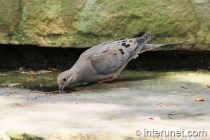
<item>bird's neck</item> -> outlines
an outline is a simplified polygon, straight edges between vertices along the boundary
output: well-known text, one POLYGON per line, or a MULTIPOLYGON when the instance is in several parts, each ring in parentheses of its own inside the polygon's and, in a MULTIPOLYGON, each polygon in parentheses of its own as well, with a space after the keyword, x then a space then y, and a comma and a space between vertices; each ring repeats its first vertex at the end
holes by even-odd
POLYGON ((75 82, 79 82, 80 78, 79 72, 77 68, 76 67, 72 67, 69 71, 68 69, 68 73, 73 76, 73 77, 75 80, 75 82))

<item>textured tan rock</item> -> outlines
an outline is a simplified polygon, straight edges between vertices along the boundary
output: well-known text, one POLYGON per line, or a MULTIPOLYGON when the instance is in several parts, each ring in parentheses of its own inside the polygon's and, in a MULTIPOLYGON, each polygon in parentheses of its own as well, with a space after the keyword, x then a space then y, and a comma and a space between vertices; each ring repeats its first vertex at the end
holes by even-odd
POLYGON ((160 1, 154 0, 140 1, 136 0, 131 2, 130 0, 118 1, 114 1, 108 0, 104 1, 94 0, 79 0, 75 1, 71 0, 63 0, 59 1, 55 0, 19 0, 15 1, 9 0, 1 0, 0 5, 0 44, 31 44, 49 47, 76 47, 81 48, 90 47, 114 39, 124 37, 129 37, 141 31, 151 32, 152 36, 150 43, 174 42, 174 41, 190 39, 190 42, 186 45, 171 48, 171 49, 188 50, 210 50, 209 43, 210 45, 210 16, 209 18, 210 10, 209 8, 210 4, 209 0, 193 0, 189 1, 177 0, 160 1))

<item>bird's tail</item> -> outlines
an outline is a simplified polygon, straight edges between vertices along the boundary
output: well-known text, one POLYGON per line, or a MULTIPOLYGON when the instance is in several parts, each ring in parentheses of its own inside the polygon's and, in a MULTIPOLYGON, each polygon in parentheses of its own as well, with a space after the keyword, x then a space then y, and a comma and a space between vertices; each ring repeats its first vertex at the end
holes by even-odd
POLYGON ((146 51, 161 47, 165 46, 176 45, 181 44, 185 42, 188 42, 188 40, 184 40, 186 41, 174 42, 176 43, 170 43, 156 44, 145 44, 141 51, 138 53, 142 53, 146 51))

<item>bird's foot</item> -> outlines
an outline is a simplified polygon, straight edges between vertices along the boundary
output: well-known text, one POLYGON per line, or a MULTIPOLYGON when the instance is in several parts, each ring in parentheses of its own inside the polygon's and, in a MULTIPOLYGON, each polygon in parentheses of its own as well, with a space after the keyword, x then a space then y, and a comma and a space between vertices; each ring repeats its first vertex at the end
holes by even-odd
POLYGON ((100 84, 103 83, 108 83, 113 81, 117 79, 117 77, 113 77, 106 79, 96 82, 100 84))

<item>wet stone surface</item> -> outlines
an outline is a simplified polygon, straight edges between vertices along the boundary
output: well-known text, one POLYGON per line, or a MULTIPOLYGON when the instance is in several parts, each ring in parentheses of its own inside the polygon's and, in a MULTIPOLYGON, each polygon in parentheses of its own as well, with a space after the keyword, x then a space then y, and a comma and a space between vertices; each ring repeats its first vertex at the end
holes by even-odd
POLYGON ((135 139, 140 137, 136 135, 136 129, 142 132, 141 138, 144 138, 144 130, 157 130, 161 131, 168 130, 184 130, 186 134, 188 130, 193 130, 198 131, 203 130, 208 132, 207 138, 200 137, 203 139, 208 139, 210 135, 210 82, 210 72, 203 70, 198 71, 123 71, 115 82, 104 84, 94 84, 75 86, 73 90, 66 88, 66 93, 58 94, 58 87, 56 83, 58 72, 50 72, 46 71, 30 72, 19 71, 19 72, 0 73, 0 128, 5 132, 9 132, 13 131, 35 135, 47 139, 52 138, 64 139, 77 138, 77 135, 91 135, 90 139, 94 138, 97 139, 102 135, 107 138, 125 139, 127 137, 135 139))

